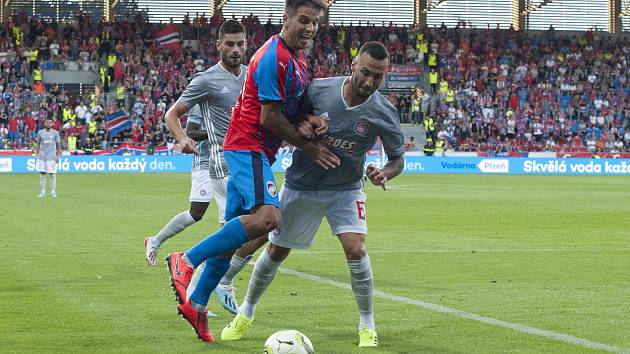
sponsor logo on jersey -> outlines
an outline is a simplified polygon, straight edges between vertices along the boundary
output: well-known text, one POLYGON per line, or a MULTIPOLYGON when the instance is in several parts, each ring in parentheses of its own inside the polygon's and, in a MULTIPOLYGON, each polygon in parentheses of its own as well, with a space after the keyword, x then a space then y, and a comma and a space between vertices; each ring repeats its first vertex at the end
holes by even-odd
POLYGON ((270 196, 275 197, 277 196, 277 189, 275 183, 272 181, 267 181, 266 185, 267 191, 270 196))
POLYGON ((220 90, 221 94, 231 93, 229 92, 231 92, 225 85, 221 91, 220 90))
POLYGON ((345 150, 349 154, 353 154, 356 147, 357 141, 355 140, 340 138, 330 134, 323 135, 322 142, 323 140, 327 146, 345 150))
POLYGON ((355 132, 359 135, 364 135, 367 133, 369 126, 367 122, 367 121, 361 119, 357 121, 354 128, 355 132))

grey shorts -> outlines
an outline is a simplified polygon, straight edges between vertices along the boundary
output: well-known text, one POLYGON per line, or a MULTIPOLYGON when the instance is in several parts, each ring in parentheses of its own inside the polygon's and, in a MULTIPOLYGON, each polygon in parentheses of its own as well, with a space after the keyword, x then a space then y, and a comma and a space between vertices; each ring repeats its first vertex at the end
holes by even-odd
POLYGON ((276 245, 287 248, 308 248, 313 244, 315 236, 324 217, 326 217, 331 229, 332 234, 337 236, 344 233, 354 233, 367 234, 366 212, 365 205, 366 196, 360 189, 337 191, 294 191, 283 185, 280 193, 281 215, 281 222, 279 228, 270 233, 269 240, 276 245))

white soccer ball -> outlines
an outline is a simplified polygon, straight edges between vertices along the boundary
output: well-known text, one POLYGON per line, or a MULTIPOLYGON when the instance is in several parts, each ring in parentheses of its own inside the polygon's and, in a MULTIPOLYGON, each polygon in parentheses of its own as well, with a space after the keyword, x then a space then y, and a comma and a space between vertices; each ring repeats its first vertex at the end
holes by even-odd
POLYGON ((315 352, 312 344, 308 337, 296 330, 283 330, 275 333, 270 336, 265 343, 263 354, 312 354, 315 352))

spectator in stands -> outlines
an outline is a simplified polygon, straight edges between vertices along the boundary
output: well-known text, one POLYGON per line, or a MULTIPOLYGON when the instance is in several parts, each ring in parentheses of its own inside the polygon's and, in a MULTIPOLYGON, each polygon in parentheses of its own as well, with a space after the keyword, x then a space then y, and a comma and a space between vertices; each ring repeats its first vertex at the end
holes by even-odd
MULTIPOLYGON (((594 134, 595 146, 606 151, 630 151, 628 111, 630 90, 627 67, 630 44, 628 38, 610 38, 590 31, 573 37, 552 30, 542 34, 498 29, 471 30, 459 28, 431 28, 359 25, 326 26, 314 39, 309 58, 314 77, 345 75, 362 42, 375 39, 383 41, 390 50, 393 64, 422 63, 432 96, 442 87, 443 97, 434 103, 419 96, 421 117, 431 114, 441 136, 445 136, 446 146, 457 150, 484 149, 488 151, 587 150, 588 135, 594 134)), ((197 28, 190 32, 203 38, 195 49, 184 42, 181 55, 162 48, 153 38, 154 31, 162 25, 149 23, 140 16, 114 24, 89 20, 79 15, 75 23, 59 25, 18 15, 1 25, 9 35, 0 44, 0 112, 16 120, 22 116, 24 102, 33 98, 32 92, 49 92, 57 97, 55 108, 29 113, 39 123, 41 111, 54 116, 54 110, 65 126, 71 119, 66 113, 65 107, 75 113, 78 121, 90 122, 76 111, 78 98, 62 90, 35 82, 32 87, 29 82, 40 66, 45 70, 53 60, 68 64, 68 60, 102 61, 101 85, 105 93, 112 91, 112 96, 89 105, 91 114, 96 118, 97 113, 104 115, 117 111, 116 98, 130 114, 134 112, 142 122, 138 127, 157 147, 170 139, 159 125, 161 116, 180 94, 194 73, 218 61, 218 53, 212 44, 216 38, 216 28, 223 20, 219 15, 208 19, 202 14, 187 20, 197 28), (31 24, 39 33, 30 32, 31 24)), ((244 18, 251 33, 249 53, 253 53, 277 27, 269 22, 263 26, 254 15, 244 18)), ((415 120, 415 106, 410 94, 398 94, 391 98, 403 123, 415 120)), ((8 120, 4 123, 10 147, 20 147, 28 145, 28 119, 24 117, 22 129, 12 130, 8 120)), ((108 138, 99 139, 97 122, 97 145, 106 146, 108 138)), ((130 131, 124 133, 123 141, 132 141, 130 131)))

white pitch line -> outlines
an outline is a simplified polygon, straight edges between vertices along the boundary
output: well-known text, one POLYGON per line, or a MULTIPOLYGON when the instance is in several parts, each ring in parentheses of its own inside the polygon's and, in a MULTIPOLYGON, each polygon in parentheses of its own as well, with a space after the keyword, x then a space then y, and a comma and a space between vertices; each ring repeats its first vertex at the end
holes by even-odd
MULTIPOLYGON (((507 253, 530 252, 610 252, 629 251, 628 247, 624 249, 590 249, 568 248, 552 248, 534 249, 525 248, 523 249, 463 249, 459 250, 455 249, 386 249, 378 250, 370 249, 369 254, 380 253, 386 254, 389 253, 507 253)), ((293 250, 292 254, 314 255, 321 254, 337 254, 341 252, 338 250, 318 250, 314 251, 306 250, 293 250)))
MULTIPOLYGON (((545 330, 516 323, 512 323, 455 309, 440 305, 400 296, 395 295, 381 291, 375 289, 374 296, 388 300, 415 306, 450 315, 457 317, 468 319, 501 327, 554 340, 561 341, 569 344, 597 350, 601 350, 613 353, 626 354, 630 354, 630 349, 621 348, 606 344, 595 342, 582 338, 567 334, 545 330)), ((344 283, 291 269, 283 268, 278 269, 282 273, 344 289, 351 289, 350 284, 344 283)))

